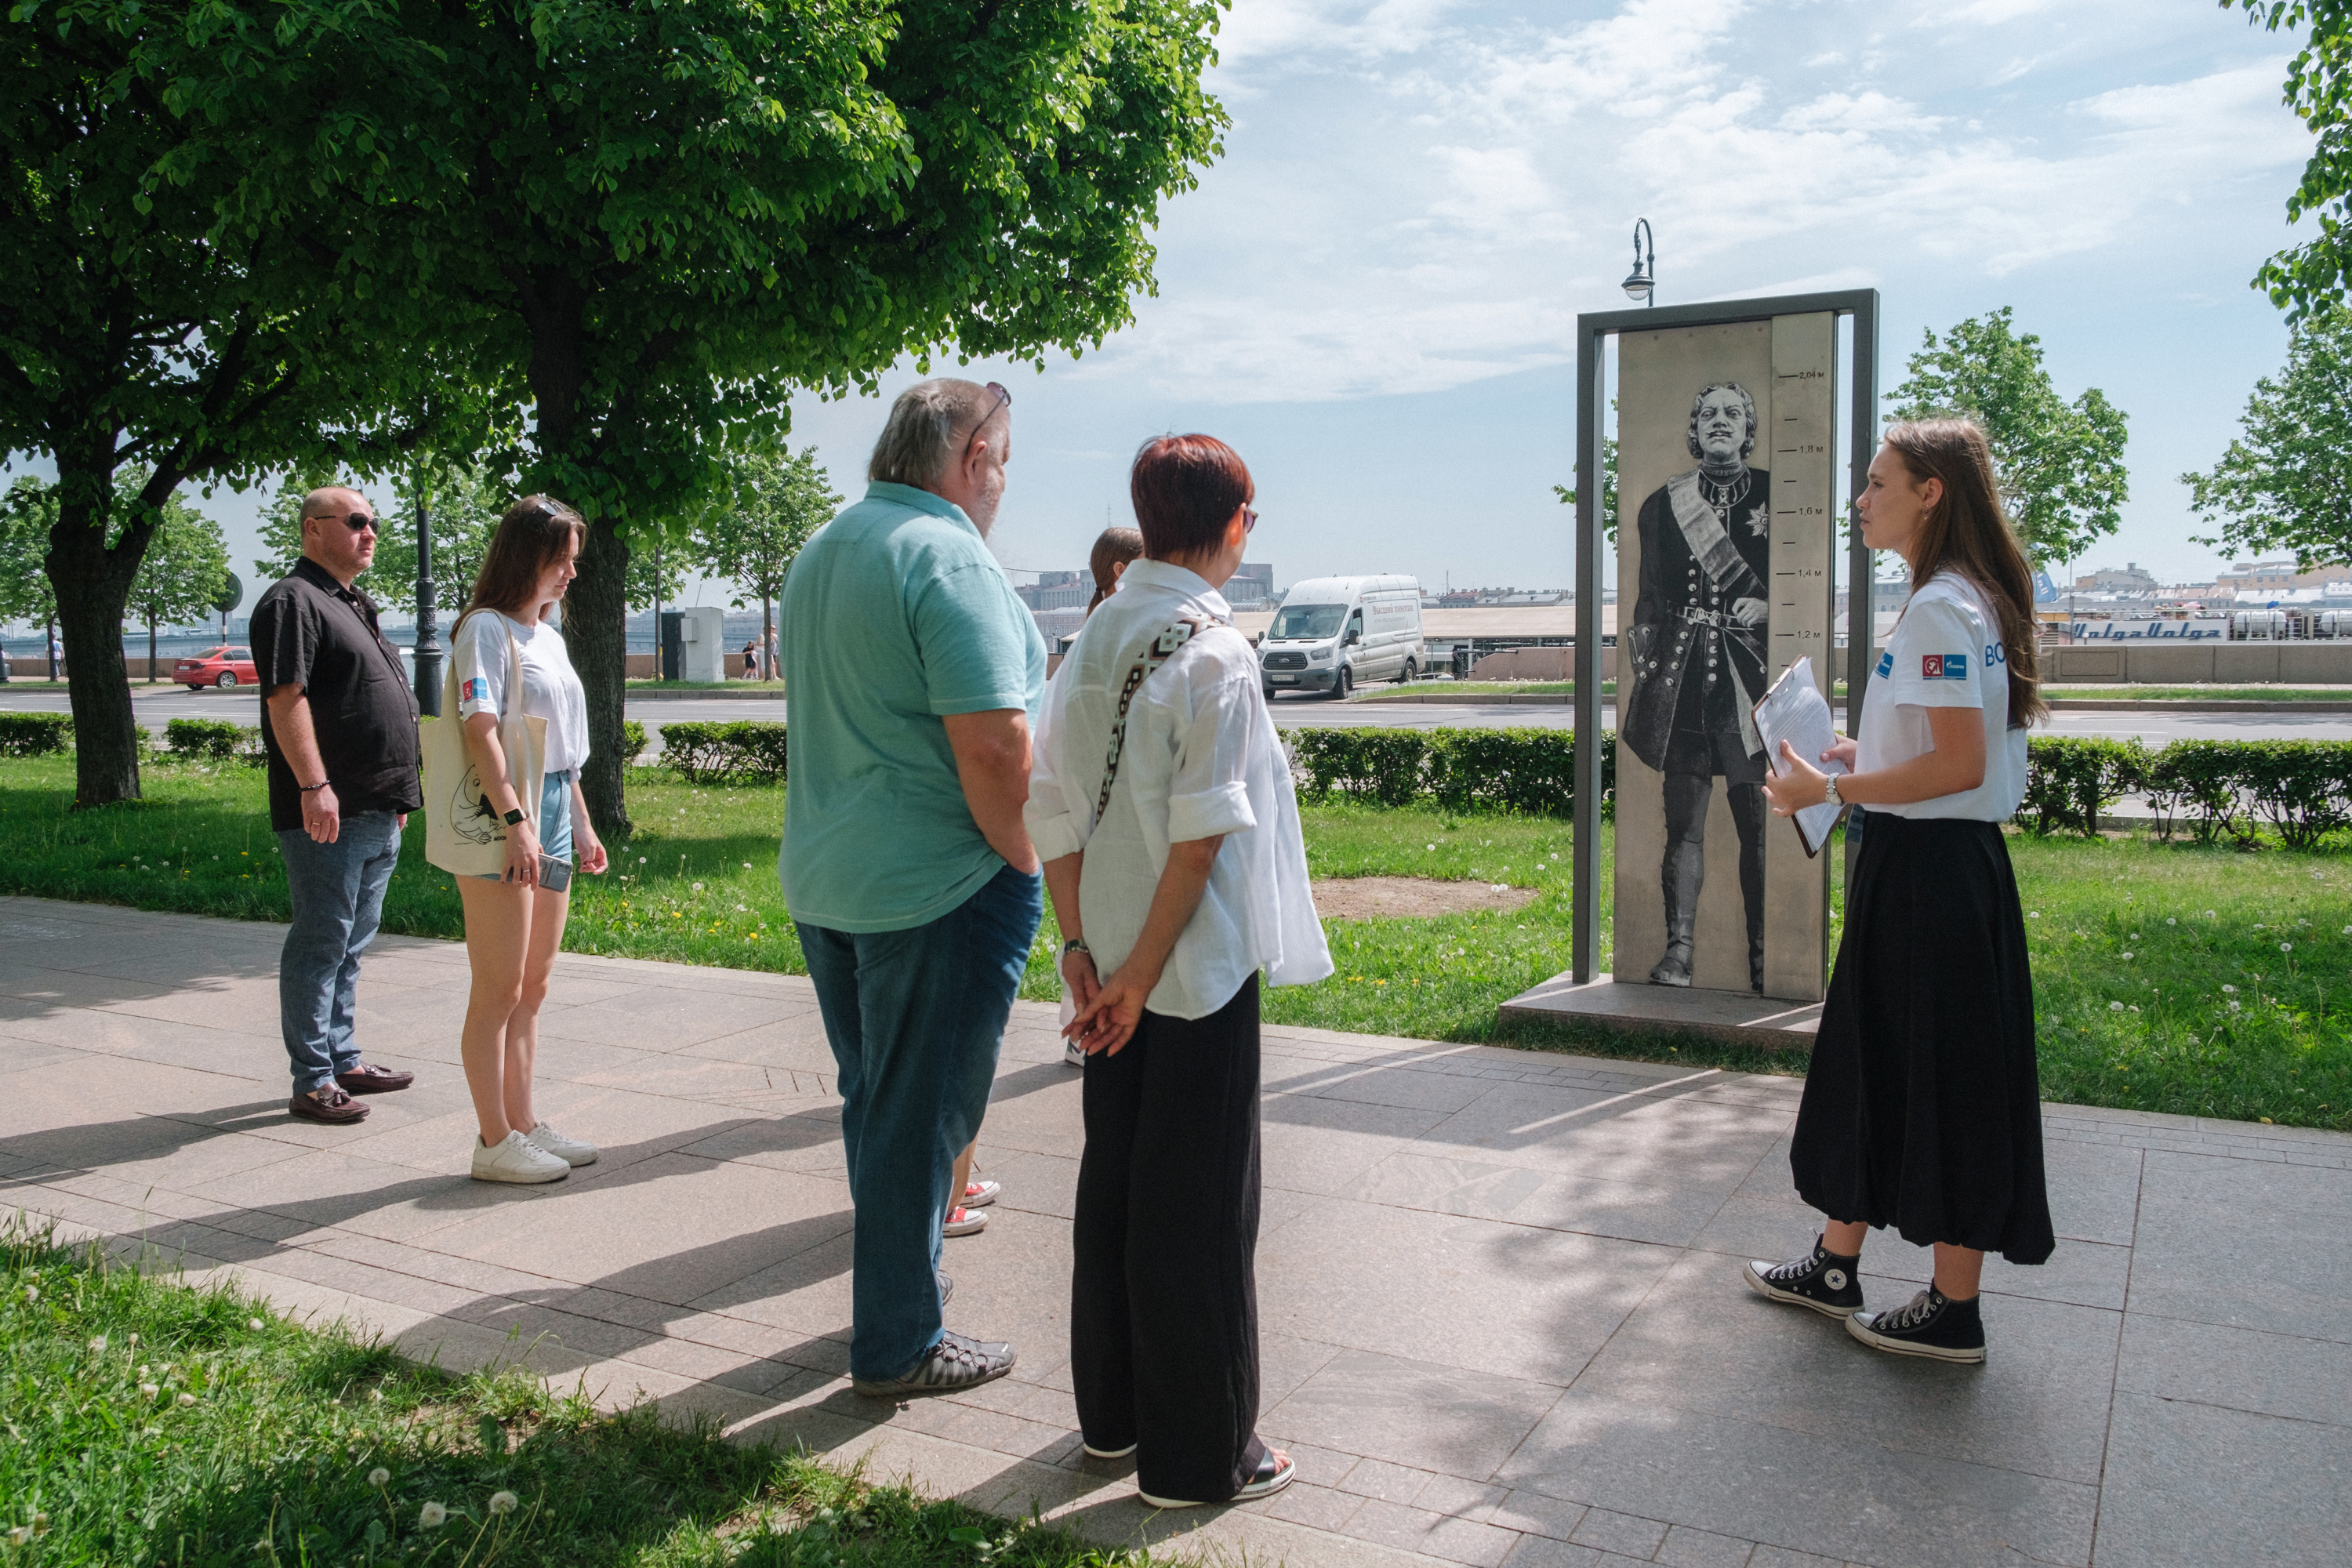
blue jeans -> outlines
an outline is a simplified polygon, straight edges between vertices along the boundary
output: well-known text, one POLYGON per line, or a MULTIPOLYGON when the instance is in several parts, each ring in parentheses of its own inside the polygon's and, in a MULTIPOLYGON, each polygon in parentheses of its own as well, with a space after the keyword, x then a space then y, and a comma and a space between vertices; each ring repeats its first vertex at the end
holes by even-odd
POLYGON ((352 1036, 360 956, 377 934, 383 898, 400 853, 402 837, 396 815, 385 811, 343 816, 336 842, 318 844, 300 829, 278 832, 292 906, 292 922, 281 955, 279 984, 282 1036, 289 1054, 295 1092, 307 1093, 331 1083, 336 1074, 355 1068, 362 1058, 352 1036))
POLYGON ((939 1342, 943 1328, 937 1274, 955 1159, 976 1134, 986 1110, 1005 1026, 1043 911, 1043 878, 1005 868, 958 909, 921 926, 885 932, 848 933, 799 922, 798 931, 838 1070, 844 1142, 855 1215, 851 1372, 858 1379, 885 1382, 911 1371, 939 1342))

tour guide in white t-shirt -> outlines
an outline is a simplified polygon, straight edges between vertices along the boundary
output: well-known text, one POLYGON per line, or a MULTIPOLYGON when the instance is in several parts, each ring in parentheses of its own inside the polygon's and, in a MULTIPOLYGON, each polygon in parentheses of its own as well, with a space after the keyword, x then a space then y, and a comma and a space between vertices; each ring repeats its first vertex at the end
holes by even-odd
POLYGON ((1790 1155, 1798 1194, 1828 1220, 1809 1257, 1747 1265, 1746 1281, 1767 1298, 1843 1318, 1853 1338, 1884 1351, 1973 1364, 1987 1353, 1978 1297, 1984 1252, 1998 1250, 2012 1264, 2042 1264, 2055 1248, 2044 1184, 2031 975, 2017 890, 2000 825, 2018 809, 2026 785, 2026 725, 2046 710, 2037 689, 2029 566, 2001 512, 1985 437, 1972 421, 1939 420, 1890 426, 1858 506, 1865 544, 1903 554, 1916 587, 1868 686, 1858 741, 1842 739, 1829 752, 1853 771, 1831 779, 1784 744, 1766 792, 1780 816, 1832 798, 1868 809, 1847 888, 1845 925, 1808 1074, 1790 1155), (1935 1253, 1932 1284, 1897 1310, 1864 1311, 1858 1258, 1869 1228, 1888 1226, 1935 1253))

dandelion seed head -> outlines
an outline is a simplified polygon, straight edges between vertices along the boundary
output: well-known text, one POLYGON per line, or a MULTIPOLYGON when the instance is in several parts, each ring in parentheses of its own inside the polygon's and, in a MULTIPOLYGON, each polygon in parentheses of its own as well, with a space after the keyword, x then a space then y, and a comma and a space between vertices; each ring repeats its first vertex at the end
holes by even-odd
POLYGON ((388 1468, 379 1466, 369 1470, 366 1479, 367 1484, 372 1487, 380 1489, 387 1485, 391 1478, 388 1468))
POLYGON ((2280 950, 2284 952, 2291 952, 2294 945, 2290 942, 2283 942, 2279 944, 2280 950))
POLYGON ((247 1325, 249 1331, 260 1331, 266 1327, 262 1319, 257 1317, 248 1319, 247 1325))
POLYGON ((100 1335, 92 1338, 89 1342, 89 1348, 92 1352, 100 1353, 104 1352, 109 1345, 106 1336, 100 1335))
POLYGON ((2221 988, 2222 992, 2226 994, 2234 994, 2238 989, 2233 984, 2224 984, 2221 988))
POLYGON ((519 1500, 516 1494, 509 1490, 501 1490, 492 1494, 488 1502, 488 1510, 494 1515, 502 1516, 512 1513, 519 1505, 519 1500))
POLYGON ((195 1395, 191 1393, 184 1392, 177 1396, 176 1404, 183 1408, 194 1406, 197 1402, 195 1395))
POLYGON ((160 1388, 156 1384, 150 1382, 142 1382, 138 1386, 138 1391, 143 1397, 152 1398, 155 1397, 161 1394, 160 1388))
POLYGON ((420 1527, 427 1530, 437 1529, 446 1521, 447 1510, 436 1501, 427 1501, 422 1505, 419 1515, 420 1527))
POLYGON ((2126 1005, 2118 1000, 2109 1003, 2109 1011, 2116 1013, 2124 1012, 2126 1005))

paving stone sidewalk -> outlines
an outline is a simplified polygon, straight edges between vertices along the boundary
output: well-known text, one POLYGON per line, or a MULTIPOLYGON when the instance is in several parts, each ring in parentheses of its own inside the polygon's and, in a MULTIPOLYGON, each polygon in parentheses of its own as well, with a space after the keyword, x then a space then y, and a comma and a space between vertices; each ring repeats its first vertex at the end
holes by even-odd
MULTIPOLYGON (((984 1234, 947 1243, 954 1327, 1019 1343, 1014 1376, 966 1397, 893 1406, 856 1397, 845 1383, 850 1226, 828 1051, 805 980, 623 960, 565 957, 542 1025, 541 1115, 604 1146, 604 1160, 551 1188, 490 1188, 465 1178, 472 1125, 456 1047, 467 976, 459 945, 385 938, 365 965, 362 1037, 369 1055, 420 1074, 356 1130, 293 1122, 275 1019, 278 926, 0 899, 0 1181, 7 1204, 179 1259, 198 1279, 228 1269, 290 1311, 359 1319, 446 1365, 511 1356, 617 1405, 641 1394, 1004 1511, 1040 1508, 1099 1539, 1318 1568, 1607 1564, 2343 1564, 2352 1531, 2352 1136, 2053 1106, 2045 1120, 2060 1251, 2045 1268, 1988 1267, 1989 1365, 1966 1370, 1872 1354, 1830 1321, 1756 1300, 1736 1277, 1739 1259, 1800 1251, 1814 1232, 1787 1180, 1794 1080, 1297 1029, 1266 1031, 1262 1431, 1298 1455, 1303 1480, 1270 1505, 1154 1515, 1136 1500, 1130 1469, 1080 1457, 1066 1362, 1069 1223, 1080 1137, 1077 1073, 1061 1065, 1049 1007, 1021 1006, 1007 1037, 982 1158, 1005 1191, 984 1234)), ((1882 1236, 1864 1258, 1872 1303, 1898 1303, 1926 1277, 1926 1254, 1882 1236)))

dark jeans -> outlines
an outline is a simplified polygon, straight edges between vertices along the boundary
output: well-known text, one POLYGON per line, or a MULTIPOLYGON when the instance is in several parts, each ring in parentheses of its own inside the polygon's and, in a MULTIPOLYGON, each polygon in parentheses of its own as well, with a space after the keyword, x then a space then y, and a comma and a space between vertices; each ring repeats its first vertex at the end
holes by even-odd
POLYGON ((296 1094, 316 1090, 358 1065, 362 1056, 353 1037, 356 985, 362 955, 377 933, 384 894, 399 856, 402 840, 396 815, 388 811, 344 815, 336 842, 320 845, 300 829, 278 832, 291 900, 291 923, 280 958, 281 1028, 296 1094))
POLYGON ((1101 1450, 1138 1444, 1138 1485, 1156 1498, 1202 1502, 1224 1501, 1251 1479, 1265 1452, 1255 1434, 1259 1395, 1259 1356, 1254 1263, 1260 1212, 1260 996, 1255 974, 1224 1006, 1200 1020, 1180 1020, 1146 1011, 1134 1036, 1118 1054, 1088 1057, 1084 1079, 1085 1139, 1073 1233, 1072 1373, 1084 1440, 1101 1450))
POLYGON ((920 927, 856 934, 798 922, 798 931, 838 1069, 843 1135, 855 1215, 851 1370, 859 1380, 887 1381, 907 1373, 938 1343, 943 1326, 936 1279, 955 1159, 976 1134, 988 1102, 1004 1028, 1043 911, 1043 878, 1005 868, 958 909, 920 927))

